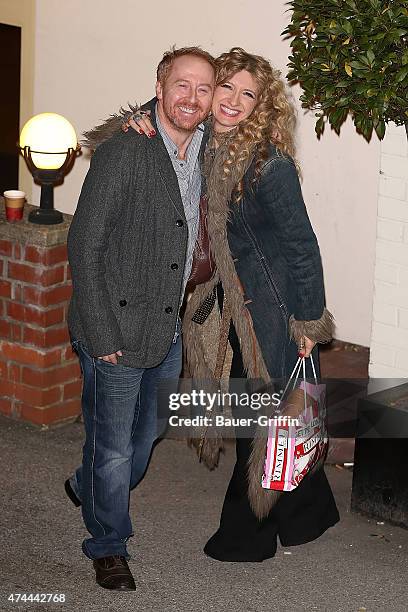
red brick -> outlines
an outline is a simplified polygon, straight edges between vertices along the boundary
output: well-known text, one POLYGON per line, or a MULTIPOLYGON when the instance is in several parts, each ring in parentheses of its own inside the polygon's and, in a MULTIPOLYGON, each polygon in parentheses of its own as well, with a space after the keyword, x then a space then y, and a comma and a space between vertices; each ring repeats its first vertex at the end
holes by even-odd
POLYGON ((15 260, 19 260, 21 259, 22 249, 20 245, 16 243, 14 245, 14 253, 13 257, 15 260))
POLYGON ((21 364, 25 364, 42 368, 52 367, 53 366, 61 363, 62 348, 60 348, 49 351, 40 351, 40 350, 28 347, 23 347, 16 343, 2 341, 0 344, 0 354, 7 360, 13 361, 21 364))
POLYGON ((31 344, 43 348, 48 348, 47 343, 46 335, 44 330, 39 329, 35 328, 25 327, 23 334, 23 343, 27 344, 31 344))
POLYGON ((11 323, 11 334, 10 339, 15 342, 21 342, 22 338, 22 330, 21 325, 20 325, 16 323, 11 323))
POLYGON ((9 323, 10 329, 9 335, 9 339, 13 342, 21 343, 22 337, 22 330, 20 324, 16 323, 12 321, 6 321, 9 323))
POLYGON ((24 287, 24 302, 45 307, 58 304, 62 302, 67 301, 70 299, 72 293, 72 289, 71 285, 64 285, 48 290, 41 290, 35 287, 24 287))
POLYGON ((61 301, 65 301, 69 302, 71 298, 72 294, 72 283, 68 282, 63 286, 54 288, 48 292, 48 298, 50 305, 60 303, 61 301))
POLYGON ((4 415, 9 416, 11 415, 12 405, 12 401, 8 399, 2 398, 0 398, 0 412, 4 415))
POLYGON ((5 397, 14 398, 15 383, 12 382, 5 379, 4 379, 0 381, 0 396, 5 397))
POLYGON ((55 387, 48 389, 42 389, 24 385, 20 383, 14 383, 14 396, 19 400, 25 403, 40 407, 42 407, 53 404, 59 401, 61 397, 61 387, 55 387))
POLYGON ((31 245, 26 247, 25 256, 25 260, 34 263, 40 263, 44 265, 52 265, 63 262, 67 261, 67 248, 65 244, 59 246, 44 248, 36 247, 31 245))
POLYGON ((21 302, 22 300, 22 289, 21 285, 14 283, 13 282, 12 289, 12 299, 18 302, 21 302))
POLYGON ((0 240, 0 253, 1 255, 5 255, 10 257, 12 253, 12 242, 4 240, 0 240))
POLYGON ((7 377, 7 363, 3 361, 0 361, 0 380, 2 379, 6 379, 7 377))
POLYGON ((21 404, 20 411, 20 418, 38 425, 47 425, 70 419, 79 415, 81 411, 81 405, 80 400, 71 400, 48 408, 39 408, 26 404, 21 404))
POLYGON ((3 273, 3 261, 4 260, 0 259, 0 277, 3 273))
POLYGON ((23 289, 23 302, 34 305, 43 306, 47 306, 44 302, 43 296, 44 296, 46 292, 41 290, 37 287, 25 286, 23 289))
POLYGON ((31 245, 27 245, 25 251, 25 260, 34 263, 45 263, 44 258, 44 252, 45 250, 46 249, 31 245))
POLYGON ((71 280, 72 280, 71 268, 70 268, 69 264, 67 264, 66 269, 66 280, 70 281, 71 280))
POLYGON ((33 368, 24 367, 22 371, 22 375, 21 379, 23 383, 29 385, 41 388, 53 386, 54 382, 53 377, 54 370, 32 369, 33 368))
POLYGON ((8 271, 8 276, 15 279, 34 284, 39 284, 42 277, 43 270, 39 267, 35 267, 26 265, 21 263, 9 262, 8 271))
POLYGON ((17 278, 15 279, 38 285, 41 278, 42 270, 39 268, 35 268, 32 266, 27 266, 23 264, 17 263, 10 261, 9 266, 8 272, 9 278, 17 278))
POLYGON ((41 266, 33 266, 25 264, 13 262, 9 262, 8 277, 35 285, 40 285, 45 287, 53 285, 64 281, 64 267, 63 265, 53 268, 45 268, 41 266))
POLYGON ((64 321, 64 310, 62 306, 54 309, 45 311, 34 308, 13 302, 8 304, 7 313, 9 317, 18 320, 32 324, 35 324, 41 327, 48 327, 64 321))
POLYGON ((23 342, 29 344, 45 348, 51 348, 55 346, 69 342, 69 334, 66 325, 58 327, 44 330, 39 328, 25 327, 23 331, 23 342))
POLYGON ((12 363, 10 363, 8 367, 8 377, 9 381, 14 382, 19 382, 20 380, 20 366, 16 364, 12 363))
POLYGON ((61 362, 62 349, 60 348, 56 348, 58 349, 50 350, 46 351, 43 360, 43 364, 41 367, 47 368, 55 365, 59 365, 61 362))
POLYGON ((7 304, 7 315, 11 318, 24 322, 25 320, 25 308, 23 304, 12 302, 11 302, 7 304))
POLYGON ((72 348, 71 343, 65 350, 63 353, 62 360, 63 362, 66 361, 78 360, 78 357, 76 353, 72 348))
POLYGON ((44 421, 44 414, 46 410, 21 403, 18 406, 18 414, 15 414, 15 416, 29 422, 33 423, 37 425, 44 425, 49 424, 44 421))
POLYGON ((79 362, 77 361, 56 369, 54 371, 54 380, 55 380, 54 384, 63 383, 67 381, 77 380, 81 378, 81 373, 80 369, 79 362))
POLYGON ((6 298, 11 298, 11 283, 7 281, 0 280, 0 296, 6 298))
POLYGON ((64 400, 70 399, 76 397, 80 397, 82 392, 82 380, 78 380, 64 385, 63 397, 63 401, 64 400))
POLYGON ((11 331, 11 326, 10 322, 5 320, 3 319, 4 318, 0 319, 0 337, 2 338, 11 339, 12 332, 11 331))
POLYGON ((71 364, 61 367, 44 370, 40 369, 34 369, 26 367, 23 368, 22 377, 22 382, 29 385, 45 388, 60 384, 80 378, 80 370, 79 363, 69 363, 71 364))
POLYGON ((67 261, 68 257, 66 244, 60 245, 49 249, 47 255, 47 264, 51 265, 67 261))
POLYGON ((64 281, 64 266, 59 266, 54 268, 46 269, 43 271, 41 279, 41 284, 46 287, 60 283, 64 281))
POLYGON ((47 336, 48 346, 50 347, 68 343, 70 342, 70 338, 67 326, 63 324, 63 326, 56 328, 51 328, 46 331, 47 336))
POLYGON ((36 318, 33 318, 31 322, 36 323, 41 326, 48 327, 60 323, 64 321, 64 307, 58 307, 56 308, 45 311, 39 312, 37 310, 36 318))

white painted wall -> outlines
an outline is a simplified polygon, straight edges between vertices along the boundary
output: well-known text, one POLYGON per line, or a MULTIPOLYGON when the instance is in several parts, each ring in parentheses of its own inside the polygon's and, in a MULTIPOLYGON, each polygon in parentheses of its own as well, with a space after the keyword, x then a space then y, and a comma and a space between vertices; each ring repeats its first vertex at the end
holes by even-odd
MULTIPOLYGON (((236 44, 267 57, 285 74, 290 45, 279 37, 290 18, 284 0, 208 0, 172 1, 158 0, 152 5, 133 0, 68 0, 41 0, 37 1, 34 112, 54 111, 66 115, 79 133, 90 127, 128 101, 144 101, 154 93, 155 68, 163 53, 173 44, 180 46, 198 44, 216 55, 236 44)), ((319 143, 314 134, 314 117, 300 110, 299 154, 304 176, 303 188, 310 215, 320 243, 325 271, 328 306, 337 317, 337 338, 365 345, 370 341, 379 163, 380 148, 376 139, 368 146, 350 124, 346 125, 340 138, 328 130, 319 143)), ((72 171, 55 193, 56 208, 73 213, 88 163, 83 156, 77 160, 72 171)), ((297 99, 300 91, 294 88, 294 94, 297 99)), ((33 201, 40 196, 35 189, 33 201)))
POLYGON ((381 148, 381 173, 378 210, 373 315, 372 333, 369 376, 377 378, 408 377, 408 196, 408 144, 404 128, 390 124, 381 148))

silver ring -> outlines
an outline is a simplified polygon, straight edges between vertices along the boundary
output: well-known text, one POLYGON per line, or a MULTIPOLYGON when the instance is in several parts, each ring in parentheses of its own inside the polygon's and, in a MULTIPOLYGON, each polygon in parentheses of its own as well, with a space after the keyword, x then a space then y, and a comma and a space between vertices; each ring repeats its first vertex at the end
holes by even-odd
POLYGON ((143 119, 143 116, 141 112, 136 112, 131 115, 129 119, 131 119, 135 121, 136 122, 141 121, 139 120, 143 119))

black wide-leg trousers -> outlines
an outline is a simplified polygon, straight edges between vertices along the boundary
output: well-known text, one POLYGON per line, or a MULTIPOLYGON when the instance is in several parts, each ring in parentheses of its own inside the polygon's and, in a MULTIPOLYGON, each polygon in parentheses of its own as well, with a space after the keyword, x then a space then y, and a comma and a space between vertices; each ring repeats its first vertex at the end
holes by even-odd
MULTIPOLYGON (((252 447, 252 438, 244 438, 236 437, 236 464, 224 499, 219 528, 206 544, 204 551, 207 555, 221 561, 258 562, 274 556, 277 548, 277 537, 283 546, 294 546, 309 542, 317 538, 339 521, 339 515, 332 492, 323 468, 305 478, 296 489, 290 492, 283 492, 279 500, 266 518, 259 520, 254 514, 249 504, 247 472, 248 462, 252 447)), ((233 351, 233 359, 230 378, 245 378, 239 343, 235 330, 231 324, 229 338, 233 351)))

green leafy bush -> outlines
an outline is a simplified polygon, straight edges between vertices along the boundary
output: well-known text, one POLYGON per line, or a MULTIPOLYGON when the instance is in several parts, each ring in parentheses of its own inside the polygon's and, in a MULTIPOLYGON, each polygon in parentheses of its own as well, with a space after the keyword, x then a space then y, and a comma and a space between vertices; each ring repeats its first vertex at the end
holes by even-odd
POLYGON ((399 125, 408 124, 408 0, 295 0, 288 3, 292 10, 292 20, 282 34, 291 39, 292 53, 290 57, 288 78, 290 82, 299 82, 303 90, 301 97, 302 107, 317 111, 316 133, 320 138, 327 120, 337 134, 350 112, 357 130, 369 141, 374 129, 380 139, 384 138, 386 122, 392 121, 399 125))

